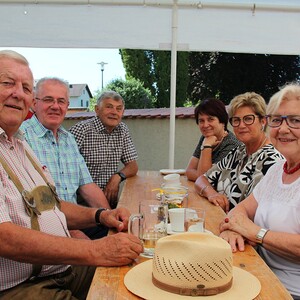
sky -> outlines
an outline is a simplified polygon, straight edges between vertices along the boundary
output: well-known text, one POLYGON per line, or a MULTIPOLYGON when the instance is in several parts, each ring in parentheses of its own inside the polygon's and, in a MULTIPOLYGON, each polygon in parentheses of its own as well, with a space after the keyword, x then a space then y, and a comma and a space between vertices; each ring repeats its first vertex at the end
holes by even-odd
POLYGON ((6 49, 14 50, 25 56, 29 63, 35 79, 39 79, 46 76, 62 78, 72 84, 78 83, 83 84, 87 83, 93 95, 96 90, 101 89, 102 81, 102 77, 101 66, 97 63, 105 62, 103 74, 103 84, 104 86, 112 80, 118 78, 125 79, 125 72, 118 49, 69 49, 47 48, 22 48, 0 47, 0 51, 6 49))

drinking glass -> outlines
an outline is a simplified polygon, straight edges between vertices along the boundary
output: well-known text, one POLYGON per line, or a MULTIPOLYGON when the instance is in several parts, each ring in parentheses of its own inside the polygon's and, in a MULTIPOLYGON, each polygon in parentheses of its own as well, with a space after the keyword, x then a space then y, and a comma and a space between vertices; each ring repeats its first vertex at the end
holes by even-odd
POLYGON ((185 214, 184 223, 185 231, 192 232, 204 232, 205 230, 205 209, 201 208, 186 208, 185 210, 185 214))
POLYGON ((128 228, 128 233, 134 233, 133 227, 133 223, 138 219, 138 229, 136 234, 143 243, 144 251, 141 255, 145 257, 150 257, 151 259, 154 255, 155 246, 158 239, 167 235, 168 213, 168 208, 167 204, 156 200, 146 200, 140 202, 139 207, 139 214, 134 214, 130 216, 128 228))

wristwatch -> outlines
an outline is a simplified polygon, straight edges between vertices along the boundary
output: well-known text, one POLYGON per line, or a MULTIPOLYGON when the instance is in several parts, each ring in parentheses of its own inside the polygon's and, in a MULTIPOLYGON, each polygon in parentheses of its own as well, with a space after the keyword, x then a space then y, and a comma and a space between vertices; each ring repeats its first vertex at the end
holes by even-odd
POLYGON ((263 243, 263 240, 266 234, 269 230, 267 229, 261 228, 257 234, 256 235, 256 243, 261 244, 263 243))
POLYGON ((95 222, 97 226, 103 226, 100 221, 100 216, 102 212, 108 210, 107 208, 100 208, 96 211, 95 216, 95 222))
POLYGON ((210 145, 201 145, 200 150, 202 151, 204 149, 208 148, 212 149, 214 147, 210 145))
POLYGON ((126 175, 125 174, 121 172, 117 172, 116 174, 118 174, 120 176, 121 180, 121 182, 125 180, 126 180, 126 175))

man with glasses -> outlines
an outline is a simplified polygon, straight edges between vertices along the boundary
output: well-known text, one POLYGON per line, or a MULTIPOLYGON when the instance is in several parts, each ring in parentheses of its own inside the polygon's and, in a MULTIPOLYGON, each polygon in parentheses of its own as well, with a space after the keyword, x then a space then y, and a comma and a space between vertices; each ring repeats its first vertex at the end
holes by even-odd
MULTIPOLYGON (((67 111, 69 103, 69 87, 68 83, 58 78, 41 78, 36 85, 36 92, 33 104, 33 109, 35 113, 32 118, 24 122, 21 128, 25 133, 25 138, 46 169, 49 169, 50 173, 54 179, 58 195, 62 199, 70 202, 77 203, 77 191, 90 207, 97 207, 110 208, 107 200, 102 190, 94 183, 84 160, 80 153, 73 135, 66 130, 61 126, 67 111)), ((83 231, 92 239, 99 238, 107 234, 107 229, 103 229, 95 227, 83 231)), ((82 237, 81 233, 77 231, 72 231, 72 236, 82 237)))

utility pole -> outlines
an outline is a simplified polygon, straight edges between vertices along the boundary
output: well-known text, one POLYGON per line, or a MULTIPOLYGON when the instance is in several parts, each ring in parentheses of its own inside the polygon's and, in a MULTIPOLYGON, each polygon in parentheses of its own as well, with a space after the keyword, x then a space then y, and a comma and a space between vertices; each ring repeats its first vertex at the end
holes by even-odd
POLYGON ((108 63, 102 61, 102 62, 96 64, 99 64, 101 67, 101 87, 103 90, 103 77, 104 69, 104 65, 108 63))

